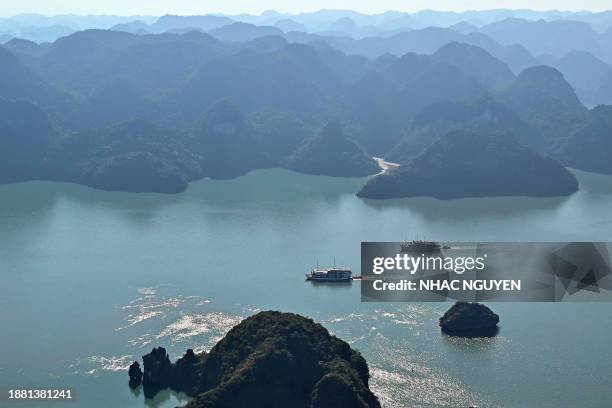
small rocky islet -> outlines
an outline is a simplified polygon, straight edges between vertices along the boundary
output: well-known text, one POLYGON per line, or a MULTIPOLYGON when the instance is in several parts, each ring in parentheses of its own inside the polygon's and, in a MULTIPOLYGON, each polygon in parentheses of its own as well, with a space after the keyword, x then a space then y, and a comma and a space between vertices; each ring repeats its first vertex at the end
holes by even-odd
POLYGON ((439 325, 442 331, 446 334, 452 336, 471 338, 478 337, 491 337, 496 335, 498 331, 499 316, 486 306, 479 303, 457 302, 439 319, 439 325))

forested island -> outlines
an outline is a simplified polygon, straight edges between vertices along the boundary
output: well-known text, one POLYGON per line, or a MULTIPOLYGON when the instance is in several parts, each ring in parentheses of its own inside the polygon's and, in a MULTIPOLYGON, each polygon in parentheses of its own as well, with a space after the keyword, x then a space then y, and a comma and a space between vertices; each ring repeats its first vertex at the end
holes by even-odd
POLYGON ((203 178, 230 179, 257 169, 279 167, 309 174, 340 177, 369 177, 381 172, 372 157, 380 157, 401 166, 368 181, 358 195, 365 198, 426 196, 448 198, 517 195, 545 197, 569 195, 577 189, 577 181, 563 167, 610 174, 612 111, 606 104, 606 63, 579 53, 569 53, 565 59, 536 57, 521 45, 508 46, 486 36, 493 32, 465 34, 459 29, 417 29, 386 37, 350 39, 323 33, 311 33, 202 16, 187 20, 165 16, 153 25, 122 25, 108 29, 86 29, 40 43, 18 38, 9 39, 0 48, 0 183, 43 180, 70 182, 110 191, 177 193, 186 189, 189 182, 203 178), (598 79, 587 83, 575 72, 591 67, 599 69, 598 79), (588 110, 582 100, 596 101, 601 105, 588 110))
POLYGON ((139 387, 141 382, 146 396, 152 397, 161 389, 170 388, 193 397, 185 408, 226 407, 333 407, 380 408, 379 399, 368 389, 369 371, 365 359, 347 343, 330 334, 325 328, 309 319, 295 314, 270 311, 258 313, 244 320, 232 329, 207 353, 196 354, 191 349, 175 362, 171 362, 165 349, 159 347, 143 357, 143 372, 136 361, 130 368, 130 387, 139 387))
POLYGON ((370 179, 358 194, 359 197, 381 199, 403 197, 428 196, 443 199, 490 196, 561 196, 568 195, 578 190, 578 182, 574 175, 553 159, 544 157, 517 142, 510 134, 496 131, 456 131, 443 136, 426 149, 418 156, 405 163, 400 167, 370 179))

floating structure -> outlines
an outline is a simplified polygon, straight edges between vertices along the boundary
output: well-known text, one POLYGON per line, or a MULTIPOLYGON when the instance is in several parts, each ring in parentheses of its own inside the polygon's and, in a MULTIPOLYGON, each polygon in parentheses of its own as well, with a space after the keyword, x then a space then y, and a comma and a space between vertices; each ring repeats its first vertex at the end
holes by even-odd
POLYGON ((440 251, 442 247, 438 242, 432 241, 416 240, 408 241, 400 244, 401 252, 404 253, 416 253, 414 252, 423 253, 428 253, 440 251))
POLYGON ((348 282, 353 279, 352 274, 352 270, 349 268, 340 268, 335 267, 331 268, 316 268, 312 270, 309 274, 306 274, 306 279, 310 281, 321 282, 348 282))

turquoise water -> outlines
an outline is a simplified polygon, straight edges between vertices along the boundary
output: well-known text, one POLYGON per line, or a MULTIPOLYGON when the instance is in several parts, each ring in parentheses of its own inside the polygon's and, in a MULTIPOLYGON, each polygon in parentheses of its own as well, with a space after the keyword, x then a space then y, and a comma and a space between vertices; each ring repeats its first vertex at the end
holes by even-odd
MULTIPOLYGON (((456 340, 440 334, 436 321, 448 304, 361 304, 359 282, 341 286, 312 285, 302 277, 318 260, 320 265, 334 261, 359 269, 360 240, 389 241, 412 239, 418 233, 432 239, 471 241, 540 241, 591 240, 612 241, 612 177, 578 173, 582 189, 571 197, 555 199, 504 198, 439 201, 426 198, 368 202, 353 196, 364 180, 307 176, 276 169, 258 171, 228 182, 205 180, 191 184, 186 192, 176 195, 109 193, 71 184, 36 182, 0 186, 0 322, 2 326, 0 354, 0 389, 15 387, 71 387, 76 397, 69 407, 173 407, 186 401, 184 396, 166 393, 151 401, 128 388, 125 367, 158 344, 167 348, 174 359, 188 348, 208 349, 231 327, 257 310, 275 309, 308 315, 360 350, 371 365, 372 387, 386 407, 570 407, 609 407, 612 400, 611 304, 492 304, 501 317, 501 333, 495 338, 483 340, 456 340)), ((26 405, 30 407, 59 406, 56 402, 26 405)))

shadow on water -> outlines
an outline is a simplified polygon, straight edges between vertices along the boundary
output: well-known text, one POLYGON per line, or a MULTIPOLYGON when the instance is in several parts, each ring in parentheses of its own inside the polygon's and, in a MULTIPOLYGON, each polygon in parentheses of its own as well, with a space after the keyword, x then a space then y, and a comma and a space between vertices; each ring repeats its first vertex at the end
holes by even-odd
MULTIPOLYGON (((157 408, 165 405, 171 400, 176 404, 184 405, 190 398, 186 394, 182 393, 178 393, 169 389, 162 389, 152 394, 145 392, 144 405, 149 408, 157 408)), ((140 396, 140 391, 131 390, 136 396, 140 396)), ((143 387, 141 385, 137 390, 143 387)))
POLYGON ((448 331, 442 330, 443 334, 447 337, 452 338, 475 339, 481 339, 492 338, 498 335, 501 329, 497 326, 492 328, 486 328, 474 329, 463 331, 448 331))
POLYGON ((344 289, 344 290, 352 288, 352 282, 348 281, 349 282, 325 282, 307 281, 314 290, 324 290, 322 291, 331 290, 340 290, 344 289))
POLYGON ((428 197, 418 197, 381 200, 361 199, 367 206, 381 211, 390 209, 409 210, 427 220, 445 220, 495 218, 506 218, 531 212, 554 211, 561 207, 570 200, 580 197, 585 194, 612 195, 612 175, 606 175, 586 172, 570 169, 576 176, 579 182, 579 191, 566 197, 500 197, 467 198, 448 200, 444 200, 428 197))
POLYGON ((477 332, 466 334, 460 337, 447 334, 448 333, 441 332, 441 338, 443 339, 444 343, 449 345, 454 349, 463 353, 479 353, 488 351, 494 348, 499 340, 499 335, 502 330, 498 327, 481 332, 477 332))
POLYGON ((363 202, 368 206, 377 210, 382 211, 393 209, 410 211, 420 216, 426 220, 434 221, 443 220, 459 220, 489 218, 506 218, 531 212, 556 210, 562 206, 571 196, 569 197, 539 198, 523 197, 505 197, 469 198, 450 200, 442 200, 426 197, 422 197, 382 200, 363 199, 363 202))
MULTIPOLYGON (((29 213, 50 210, 63 200, 86 206, 99 206, 119 211, 131 219, 145 222, 165 207, 181 204, 203 205, 214 208, 250 207, 254 204, 267 205, 273 203, 279 205, 288 204, 308 207, 314 204, 338 204, 343 197, 354 196, 366 180, 362 178, 343 178, 307 175, 283 169, 261 169, 231 180, 218 180, 204 179, 190 183, 186 192, 175 194, 108 192, 70 183, 35 181, 14 184, 0 185, 0 213, 7 207, 13 212, 29 213)), ((444 219, 495 217, 506 217, 531 211, 545 211, 558 208, 573 196, 553 198, 506 197, 480 198, 470 198, 451 200, 441 200, 425 197, 382 200, 361 199, 367 206, 378 210, 397 209, 407 209, 431 220, 444 219)), ((581 183, 579 193, 612 194, 612 176, 572 170, 581 183)))
POLYGON ((139 385, 135 387, 130 386, 129 388, 131 392, 135 397, 139 398, 142 393, 143 389, 142 385, 139 385))
POLYGON ((265 169, 254 171, 238 178, 227 180, 218 180, 204 179, 190 183, 187 191, 176 194, 110 192, 70 183, 35 181, 14 184, 0 185, 0 213, 10 210, 13 215, 51 211, 61 203, 74 203, 84 207, 100 207, 118 212, 122 216, 138 222, 148 222, 165 208, 177 205, 191 205, 214 211, 221 209, 228 212, 235 208, 291 205, 306 209, 314 205, 337 205, 344 196, 353 195, 365 181, 360 178, 346 178, 315 176, 297 173, 282 169, 265 169))
POLYGON ((5 207, 15 214, 40 212, 52 210, 63 202, 73 202, 83 206, 105 207, 118 210, 140 209, 152 213, 160 208, 180 201, 180 195, 172 195, 152 193, 126 193, 105 191, 70 183, 43 181, 31 181, 27 182, 0 186, 0 213, 5 207))
POLYGON ((353 195, 365 183, 363 178, 345 178, 307 175, 283 169, 274 168, 254 171, 236 179, 226 180, 204 180, 192 183, 186 193, 194 198, 203 199, 218 205, 240 205, 256 203, 295 203, 307 205, 320 202, 335 203, 339 201, 342 196, 353 195))

